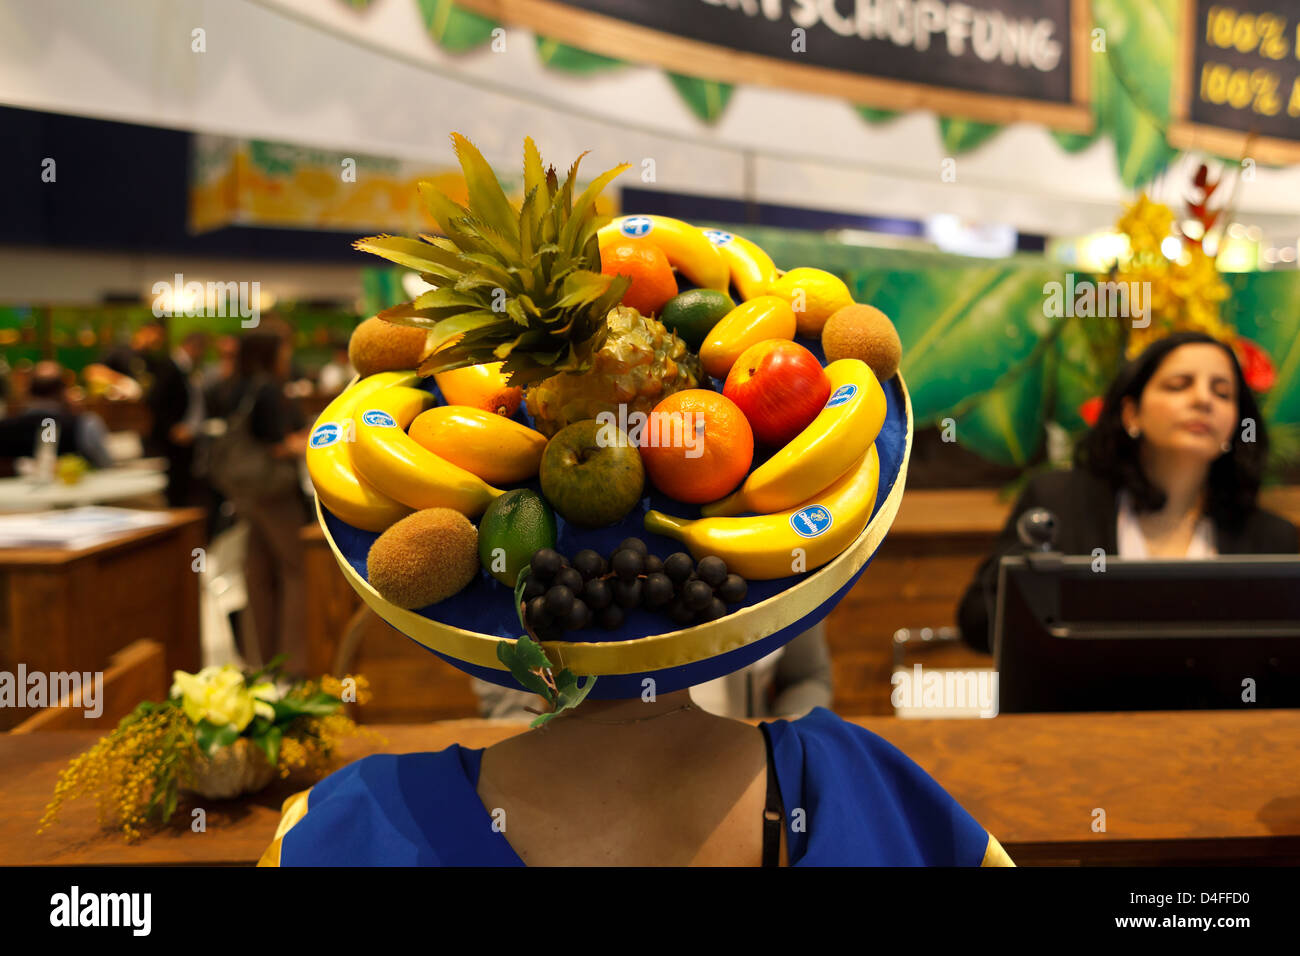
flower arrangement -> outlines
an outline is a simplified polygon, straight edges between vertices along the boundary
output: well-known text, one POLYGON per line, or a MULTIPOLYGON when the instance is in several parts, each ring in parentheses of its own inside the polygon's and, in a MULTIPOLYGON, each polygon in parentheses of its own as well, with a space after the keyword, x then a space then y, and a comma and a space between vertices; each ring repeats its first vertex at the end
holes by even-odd
POLYGON ((120 830, 129 843, 139 838, 146 827, 163 825, 173 816, 183 791, 214 798, 230 797, 265 787, 277 773, 282 778, 299 769, 318 774, 327 768, 342 738, 363 735, 381 739, 340 712, 344 702, 366 703, 370 698, 368 683, 362 675, 301 681, 277 689, 279 657, 261 670, 248 675, 231 666, 204 668, 195 675, 176 670, 168 698, 164 702, 143 701, 109 733, 73 760, 62 772, 37 833, 50 828, 66 800, 93 794, 98 801, 99 825, 120 830))
MULTIPOLYGON (((1193 230, 1175 229, 1175 213, 1166 205, 1152 201, 1143 191, 1118 220, 1115 228, 1129 239, 1129 253, 1114 263, 1107 274, 1095 277, 1095 281, 1137 283, 1150 290, 1143 323, 1089 324, 1087 330, 1102 379, 1109 380, 1125 359, 1133 358, 1154 341, 1178 331, 1197 330, 1231 345, 1241 363, 1248 384, 1256 393, 1268 390, 1277 376, 1269 354, 1256 343, 1240 335, 1222 318, 1220 304, 1230 296, 1230 288, 1217 269, 1215 258, 1205 250, 1205 242, 1226 211, 1223 206, 1211 207, 1211 200, 1222 180, 1211 178, 1207 165, 1201 164, 1193 180, 1194 195, 1187 200, 1187 218, 1199 226, 1193 230), (1178 256, 1167 255, 1163 244, 1171 237, 1180 239, 1178 256)), ((1099 414, 1103 400, 1098 396, 1086 400, 1078 409, 1081 418, 1091 427, 1099 414)))

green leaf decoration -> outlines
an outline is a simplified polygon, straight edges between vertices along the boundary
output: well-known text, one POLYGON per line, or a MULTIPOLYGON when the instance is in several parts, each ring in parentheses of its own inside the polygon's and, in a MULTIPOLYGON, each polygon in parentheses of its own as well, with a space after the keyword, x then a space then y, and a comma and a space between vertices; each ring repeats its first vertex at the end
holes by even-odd
POLYGON ((1054 325, 1045 312, 1045 283, 1064 280, 1062 273, 1048 267, 1003 264, 977 267, 949 267, 893 273, 868 301, 893 318, 904 346, 902 366, 911 391, 916 427, 932 425, 962 403, 993 388, 1014 366, 1026 360, 1054 325))
POLYGON ((1041 401, 1044 385, 1043 362, 1039 360, 1031 363, 982 396, 977 406, 971 412, 956 417, 955 433, 958 444, 988 460, 1004 465, 1025 466, 1037 452, 1043 435, 1044 409, 1041 401))
POLYGON ((1095 25, 1104 30, 1107 44, 1104 64, 1094 55, 1093 83, 1097 114, 1114 140, 1120 179, 1126 186, 1135 187, 1149 182, 1175 158, 1178 152, 1167 144, 1166 135, 1170 120, 1170 98, 1175 46, 1178 41, 1174 25, 1179 20, 1178 0, 1094 0, 1092 7, 1095 25))
POLYGON ((283 733, 279 726, 270 726, 262 733, 250 736, 253 743, 263 751, 268 761, 274 768, 277 764, 283 733))
POLYGON ((1300 424, 1300 271, 1276 271, 1265 273, 1241 273, 1224 276, 1233 292, 1223 304, 1222 317, 1237 329, 1239 334, 1256 342, 1268 352, 1276 371, 1276 380, 1272 388, 1257 397, 1266 421, 1270 427, 1288 424, 1300 424))
POLYGON ((953 156, 970 151, 981 145, 1003 128, 1001 125, 983 123, 970 120, 941 117, 939 121, 941 137, 944 149, 947 155, 953 156))
POLYGON ((531 722, 530 727, 535 728, 542 726, 565 710, 578 706, 585 698, 596 682, 596 677, 588 676, 585 684, 579 686, 575 675, 566 668, 556 677, 557 691, 555 710, 540 715, 531 722))
POLYGON ((1078 153, 1091 145, 1099 138, 1100 130, 1095 123, 1093 133, 1083 134, 1054 130, 1050 130, 1049 134, 1063 150, 1069 153, 1078 153))
POLYGON ((540 36, 535 36, 536 44, 538 54, 543 63, 550 67, 566 72, 582 75, 588 75, 623 67, 627 65, 625 61, 591 52, 540 36))
POLYGON ((528 627, 525 618, 523 594, 529 577, 531 573, 531 565, 525 565, 518 573, 514 590, 514 605, 521 628, 527 633, 528 627))
POLYGON ((596 680, 595 676, 589 676, 584 684, 579 685, 577 676, 565 667, 556 677, 557 699, 557 711, 575 707, 581 703, 595 684, 596 680))
POLYGON ((365 10, 374 0, 342 0, 348 5, 358 10, 365 10))
POLYGON ((899 111, 884 110, 863 106, 855 106, 854 109, 865 121, 874 125, 881 124, 891 121, 902 115, 899 111))
POLYGON ((686 104, 697 117, 706 123, 712 124, 722 115, 734 89, 732 84, 686 76, 668 71, 668 77, 686 104))
POLYGON ((521 636, 512 644, 505 641, 500 642, 497 647, 498 659, 508 667, 512 675, 520 685, 550 701, 554 702, 554 694, 545 680, 537 671, 549 668, 550 663, 540 645, 525 634, 521 636))
POLYGON ((467 52, 480 46, 492 39, 492 31, 500 25, 496 21, 462 9, 450 0, 416 0, 429 35, 444 49, 453 53, 467 52))
POLYGON ((240 731, 229 725, 218 727, 203 718, 195 727, 195 739, 198 746, 206 755, 211 756, 215 749, 232 744, 240 735, 240 731))
POLYGON ((272 722, 278 725, 300 716, 324 716, 337 712, 343 704, 339 699, 323 692, 318 692, 308 697, 286 697, 270 703, 275 715, 272 722))

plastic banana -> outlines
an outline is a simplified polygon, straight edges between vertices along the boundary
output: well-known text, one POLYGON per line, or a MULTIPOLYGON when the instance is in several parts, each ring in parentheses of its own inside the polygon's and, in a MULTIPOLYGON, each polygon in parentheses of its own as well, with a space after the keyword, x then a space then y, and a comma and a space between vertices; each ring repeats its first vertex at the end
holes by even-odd
POLYGON ((773 514, 748 517, 711 517, 692 521, 649 510, 643 523, 647 531, 684 542, 697 560, 712 554, 725 560, 728 569, 750 580, 770 580, 817 568, 838 556, 857 539, 870 519, 878 492, 880 465, 874 442, 850 471, 826 489, 793 509, 773 514))
POLYGON ((415 418, 408 431, 409 436, 424 448, 490 483, 510 484, 525 481, 537 475, 547 440, 541 433, 499 414, 464 405, 447 405, 428 409, 415 418))
POLYGON ((779 271, 770 256, 755 243, 736 234, 716 229, 700 230, 718 250, 729 268, 731 284, 735 286, 742 300, 747 300, 766 294, 768 285, 777 277, 779 271))
POLYGON ((367 396, 354 406, 355 441, 350 444, 352 462, 361 477, 382 492, 412 509, 439 507, 453 508, 472 518, 479 516, 502 491, 489 485, 476 476, 420 446, 404 431, 410 422, 433 401, 433 395, 420 389, 393 387, 367 396))
POLYGON ((730 280, 730 271, 724 258, 700 230, 685 222, 668 217, 652 215, 631 215, 616 218, 598 231, 598 241, 602 249, 615 242, 623 240, 643 240, 652 243, 662 251, 671 264, 690 279, 696 286, 727 292, 730 280))
POLYGON ((706 517, 730 516, 748 512, 766 514, 790 508, 844 475, 879 434, 886 414, 886 400, 883 390, 870 367, 858 359, 846 358, 832 363, 825 369, 831 381, 831 394, 822 410, 804 430, 750 474, 739 489, 727 497, 702 507, 700 512, 706 517))
POLYGON ((741 303, 729 312, 711 329, 698 351, 703 368, 711 376, 725 380, 733 365, 749 347, 763 341, 775 338, 793 340, 796 333, 797 319, 789 303, 778 296, 761 296, 741 303))
POLYGON ((309 473, 317 495, 328 510, 347 523, 369 531, 381 531, 411 512, 409 508, 379 491, 357 475, 352 465, 349 447, 355 436, 353 416, 356 403, 384 389, 415 384, 417 377, 414 371, 392 371, 375 374, 362 379, 339 395, 323 410, 311 432, 305 457, 309 473))

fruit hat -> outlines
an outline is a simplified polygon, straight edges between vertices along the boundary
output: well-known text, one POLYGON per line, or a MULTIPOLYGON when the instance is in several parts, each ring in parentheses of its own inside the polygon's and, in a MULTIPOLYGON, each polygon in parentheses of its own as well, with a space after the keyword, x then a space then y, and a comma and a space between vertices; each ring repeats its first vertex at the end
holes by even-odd
MULTIPOLYGON (((715 679, 759 661, 823 619, 858 581, 887 534, 901 503, 912 440, 912 415, 909 395, 900 374, 882 384, 886 402, 885 419, 873 446, 879 458, 879 484, 871 517, 858 537, 836 557, 813 570, 779 579, 750 581, 744 602, 720 619, 677 629, 664 615, 638 608, 630 611, 620 629, 570 632, 586 640, 543 641, 542 645, 555 667, 598 678, 589 695, 593 700, 640 697, 650 677, 656 693, 667 693, 715 679)), ((414 612, 389 603, 367 581, 366 556, 378 534, 350 526, 317 501, 317 514, 326 539, 345 577, 364 602, 389 624, 455 667, 489 682, 514 689, 523 689, 497 655, 498 644, 516 639, 521 632, 511 590, 483 571, 464 590, 437 604, 414 612)), ((686 518, 700 517, 699 507, 671 500, 653 489, 618 525, 595 530, 578 529, 558 518, 557 550, 569 556, 586 547, 608 556, 625 537, 640 537, 661 558, 684 548, 678 541, 646 531, 643 520, 650 509, 686 518)), ((817 340, 800 340, 824 362, 817 340)), ((432 378, 422 386, 435 392, 432 378)))

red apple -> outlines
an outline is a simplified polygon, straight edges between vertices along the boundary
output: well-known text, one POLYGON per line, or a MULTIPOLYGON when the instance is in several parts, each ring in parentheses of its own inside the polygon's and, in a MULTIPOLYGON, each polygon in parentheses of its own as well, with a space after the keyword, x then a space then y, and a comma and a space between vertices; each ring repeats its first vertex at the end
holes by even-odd
POLYGON ((742 410, 759 442, 772 447, 783 446, 803 430, 822 410, 831 392, 830 380, 815 355, 802 345, 783 339, 770 339, 752 345, 739 356, 726 377, 723 393, 742 410))

